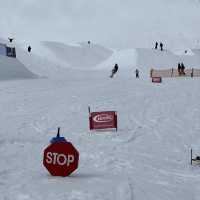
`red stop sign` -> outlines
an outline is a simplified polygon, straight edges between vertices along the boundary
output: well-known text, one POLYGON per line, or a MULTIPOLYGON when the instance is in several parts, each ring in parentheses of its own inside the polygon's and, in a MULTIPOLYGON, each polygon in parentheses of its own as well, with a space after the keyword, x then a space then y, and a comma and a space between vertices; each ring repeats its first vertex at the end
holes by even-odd
POLYGON ((73 145, 69 142, 56 142, 51 144, 44 150, 43 165, 45 166, 52 176, 64 176, 62 177, 68 176, 78 168, 79 154, 79 153, 73 145))

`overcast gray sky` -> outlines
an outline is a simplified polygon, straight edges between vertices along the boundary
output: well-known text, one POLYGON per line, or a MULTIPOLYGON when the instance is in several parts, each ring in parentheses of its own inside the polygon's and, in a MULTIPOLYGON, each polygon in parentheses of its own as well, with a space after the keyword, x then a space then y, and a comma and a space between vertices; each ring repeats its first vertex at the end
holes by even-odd
POLYGON ((52 40, 68 42, 73 41, 84 41, 91 40, 100 43, 107 44, 114 47, 124 47, 149 46, 155 39, 164 40, 170 37, 191 37, 195 39, 200 35, 200 28, 198 27, 200 16, 200 8, 195 0, 18 0, 2 0, 0 8, 0 36, 5 37, 12 36, 20 40, 52 40))

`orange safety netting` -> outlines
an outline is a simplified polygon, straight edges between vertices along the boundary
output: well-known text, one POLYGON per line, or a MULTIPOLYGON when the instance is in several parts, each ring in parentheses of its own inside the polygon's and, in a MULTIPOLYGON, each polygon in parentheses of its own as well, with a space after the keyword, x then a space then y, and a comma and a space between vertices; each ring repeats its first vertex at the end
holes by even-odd
POLYGON ((178 69, 172 68, 170 69, 151 69, 150 72, 150 77, 167 77, 165 78, 170 77, 200 77, 200 69, 193 69, 195 68, 185 69, 184 72, 186 74, 180 74, 178 71, 178 69))

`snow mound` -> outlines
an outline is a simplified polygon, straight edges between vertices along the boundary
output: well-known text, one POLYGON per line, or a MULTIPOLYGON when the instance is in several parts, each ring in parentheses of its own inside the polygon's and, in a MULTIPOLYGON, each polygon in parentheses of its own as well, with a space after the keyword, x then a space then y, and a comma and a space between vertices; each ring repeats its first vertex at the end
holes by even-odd
POLYGON ((76 45, 72 45, 72 44, 69 45, 58 42, 53 42, 45 41, 47 42, 43 42, 44 46, 48 48, 54 55, 60 63, 66 66, 74 68, 81 68, 81 69, 94 67, 102 62, 112 55, 112 50, 106 48, 97 44, 80 43, 76 45))
POLYGON ((134 49, 129 49, 125 50, 115 51, 111 57, 110 57, 105 61, 97 66, 96 69, 112 69, 116 62, 119 65, 120 69, 129 69, 136 66, 137 60, 137 51, 134 49))
POLYGON ((37 78, 37 76, 27 69, 18 59, 6 57, 7 56, 1 56, 0 54, 0 80, 8 80, 25 79, 30 79, 37 78))

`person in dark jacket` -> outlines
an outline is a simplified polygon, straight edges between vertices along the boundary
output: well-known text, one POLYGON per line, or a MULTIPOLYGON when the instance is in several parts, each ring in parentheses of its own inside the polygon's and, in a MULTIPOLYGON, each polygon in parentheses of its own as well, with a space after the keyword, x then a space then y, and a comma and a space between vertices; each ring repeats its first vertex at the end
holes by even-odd
POLYGON ((181 65, 182 64, 178 63, 178 71, 179 77, 181 74, 181 65))
POLYGON ((30 47, 32 46, 28 46, 28 52, 30 53, 32 48, 30 47))
POLYGON ((156 42, 155 45, 155 49, 159 48, 158 47, 158 42, 156 42))
POLYGON ((139 78, 139 70, 137 69, 135 70, 136 78, 139 78))
POLYGON ((160 50, 163 51, 163 44, 164 43, 160 42, 160 50))
POLYGON ((185 67, 183 63, 181 63, 181 74, 184 75, 185 75, 185 67))
POLYGON ((9 42, 12 43, 12 41, 15 39, 13 38, 8 38, 9 42))
POLYGON ((112 74, 110 76, 112 79, 115 73, 116 75, 116 71, 117 73, 119 66, 118 68, 118 64, 115 64, 114 68, 112 70, 112 74))

